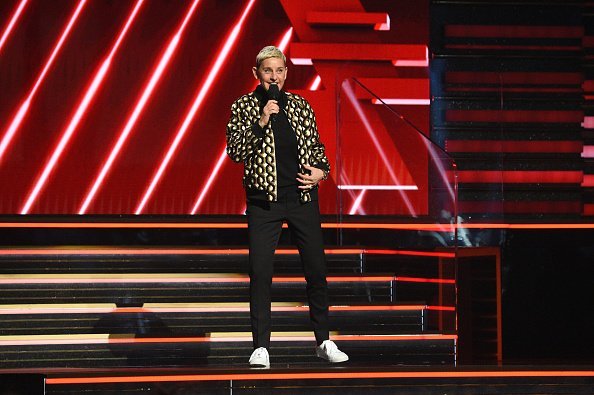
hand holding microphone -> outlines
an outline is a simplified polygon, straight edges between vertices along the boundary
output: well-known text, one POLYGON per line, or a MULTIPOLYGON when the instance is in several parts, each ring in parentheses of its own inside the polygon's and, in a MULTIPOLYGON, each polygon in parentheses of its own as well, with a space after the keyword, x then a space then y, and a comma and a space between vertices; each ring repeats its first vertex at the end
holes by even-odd
POLYGON ((278 101, 280 97, 280 92, 277 84, 270 84, 268 91, 268 101, 262 110, 262 114, 259 121, 260 125, 263 129, 270 119, 274 121, 276 114, 280 112, 280 108, 278 104, 278 101))

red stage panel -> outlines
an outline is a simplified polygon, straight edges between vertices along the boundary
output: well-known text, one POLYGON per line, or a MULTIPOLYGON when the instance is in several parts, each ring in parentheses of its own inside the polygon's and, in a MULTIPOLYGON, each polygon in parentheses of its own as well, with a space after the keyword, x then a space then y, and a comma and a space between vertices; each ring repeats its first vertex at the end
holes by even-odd
POLYGON ((358 12, 337 12, 309 11, 306 16, 306 22, 312 25, 326 25, 331 26, 335 25, 342 26, 348 25, 357 26, 371 26, 376 30, 389 30, 390 26, 390 19, 388 13, 358 12))
POLYGON ((336 43, 295 43, 291 48, 290 56, 291 60, 294 64, 311 64, 312 60, 351 60, 388 61, 393 62, 403 60, 425 62, 427 59, 427 49, 426 45, 401 44, 380 44, 356 43, 352 44, 336 43))

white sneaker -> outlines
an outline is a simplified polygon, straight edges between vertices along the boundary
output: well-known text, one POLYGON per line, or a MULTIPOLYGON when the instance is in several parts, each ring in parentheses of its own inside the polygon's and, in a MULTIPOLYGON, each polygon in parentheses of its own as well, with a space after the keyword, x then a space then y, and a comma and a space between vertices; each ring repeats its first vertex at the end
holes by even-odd
POLYGON ((269 355, 267 349, 263 347, 259 347, 253 351, 249 360, 249 363, 251 367, 269 368, 270 366, 269 355))
POLYGON ((339 350, 337 346, 334 342, 330 340, 325 340, 321 345, 316 347, 316 354, 317 356, 326 360, 331 363, 337 363, 344 362, 350 360, 347 354, 339 350))

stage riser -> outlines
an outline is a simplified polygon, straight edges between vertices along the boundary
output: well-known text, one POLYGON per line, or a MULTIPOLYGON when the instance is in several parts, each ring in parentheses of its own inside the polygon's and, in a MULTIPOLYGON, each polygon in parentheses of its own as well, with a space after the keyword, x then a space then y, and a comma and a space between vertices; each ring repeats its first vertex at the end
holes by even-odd
MULTIPOLYGON (((125 344, 97 344, 4 346, 0 358, 0 362, 5 369, 47 367, 58 368, 131 367, 172 367, 206 365, 213 366, 234 366, 245 367, 253 349, 251 341, 236 342, 234 341, 224 342, 125 344)), ((453 340, 427 340, 379 341, 341 341, 336 343, 346 352, 356 356, 357 363, 365 363, 391 365, 397 364, 416 365, 453 365, 455 346, 453 340)), ((315 341, 273 342, 270 349, 272 363, 282 364, 291 363, 324 366, 324 362, 315 357, 314 351, 315 341)))
MULTIPOLYGON (((202 336, 206 333, 217 332, 251 332, 249 312, 212 313, 138 313, 132 314, 120 313, 94 314, 47 314, 25 315, 2 315, 0 322, 0 336, 14 335, 71 334, 90 334, 94 333, 127 334, 132 333, 145 336, 202 336)), ((330 311, 330 330, 344 333, 360 333, 377 334, 382 333, 415 334, 423 332, 423 310, 402 312, 396 311, 347 312, 343 311, 330 311)), ((309 311, 296 312, 272 312, 273 331, 310 331, 309 311)))
MULTIPOLYGON (((137 255, 133 254, 88 256, 79 253, 66 255, 42 255, 0 256, 0 274, 29 274, 42 272, 55 274, 66 273, 240 273, 249 273, 248 255, 219 255, 215 254, 201 255, 137 255)), ((344 274, 378 273, 392 272, 402 276, 418 276, 435 277, 439 275, 436 257, 389 255, 347 254, 349 255, 326 254, 328 273, 344 274)), ((304 272, 298 255, 276 255, 274 265, 275 274, 296 274, 304 272)))
POLYGON ((144 393, 197 395, 262 394, 277 394, 306 395, 310 394, 331 395, 358 395, 362 394, 379 395, 501 395, 591 395, 593 383, 585 384, 569 382, 565 383, 553 382, 538 382, 528 379, 526 384, 517 384, 499 381, 488 383, 469 382, 465 383, 446 383, 438 382, 430 384, 404 384, 399 380, 391 383, 363 380, 359 380, 355 383, 351 380, 309 380, 305 382, 299 382, 233 381, 232 385, 228 382, 174 383, 113 384, 109 385, 76 386, 54 385, 47 387, 47 395, 67 395, 75 394, 102 395, 114 395, 144 393))
POLYGON ((424 301, 429 305, 437 305, 441 304, 449 306, 455 306, 455 288, 454 284, 422 283, 416 283, 396 281, 394 287, 394 300, 398 302, 424 301), (441 285, 443 291, 441 294, 442 300, 439 299, 440 292, 439 289, 441 285))
MULTIPOLYGON (((129 305, 140 306, 144 303, 196 303, 245 302, 249 301, 249 283, 145 283, 141 284, 133 283, 99 284, 76 283, 72 284, 3 284, 0 290, 0 298, 3 304, 43 303, 113 303, 123 306, 129 305)), ((390 302, 392 298, 392 289, 391 282, 378 283, 374 282, 365 283, 357 282, 334 283, 329 282, 329 300, 331 304, 336 304, 374 302, 390 302)), ((305 283, 272 283, 272 300, 280 302, 306 302, 305 283)), ((87 281, 92 282, 92 278, 87 281)))
POLYGON ((168 382, 125 384, 61 385, 51 385, 46 387, 46 395, 62 395, 83 394, 94 395, 149 394, 153 393, 162 394, 206 395, 253 394, 268 395, 277 394, 306 395, 310 394, 331 395, 357 395, 361 394, 378 395, 445 395, 556 395, 560 394, 591 395, 594 384, 590 380, 575 378, 557 378, 551 379, 517 378, 497 379, 481 378, 472 380, 425 379, 421 380, 392 379, 358 380, 274 380, 242 380, 202 382, 168 382))
MULTIPOLYGON (((90 247, 87 251, 83 246, 40 254, 31 249, 20 255, 10 251, 0 258, 0 272, 3 283, 0 289, 1 310, 0 336, 5 343, 0 348, 0 364, 6 369, 20 369, 227 366, 245 367, 252 351, 251 330, 248 308, 249 296, 248 258, 245 246, 230 246, 232 252, 212 253, 218 246, 204 253, 194 253, 188 245, 181 249, 182 253, 170 253, 171 245, 134 252, 134 248, 90 247), (215 303, 242 304, 244 311, 217 310, 215 303), (207 311, 193 311, 197 305, 210 306, 207 311), (15 340, 20 345, 10 345, 11 336, 24 336, 15 340), (220 336, 234 336, 233 341, 220 341, 220 336), (35 345, 26 339, 38 335, 35 345), (36 309, 36 314, 27 313, 26 308, 36 309), (55 340, 46 337, 58 334, 55 340), (78 309, 75 314, 67 309, 78 309)), ((380 310, 330 310, 330 330, 339 336, 350 335, 410 335, 395 341, 370 338, 358 341, 338 340, 340 347, 359 363, 374 365, 455 365, 456 341, 444 334, 454 333, 453 325, 439 326, 441 322, 452 323, 456 312, 434 309, 438 305, 455 306, 452 300, 435 297, 441 291, 453 294, 453 285, 434 283, 441 276, 452 279, 451 260, 439 258, 432 251, 400 251, 386 255, 361 252, 327 253, 328 269, 329 305, 339 308, 379 306, 380 310), (411 312, 392 307, 404 304, 420 307, 411 312)), ((303 271, 298 254, 280 254, 275 257, 275 277, 272 286, 272 301, 282 306, 302 306, 307 302, 303 271)), ((314 355, 314 344, 313 340, 273 341, 271 352, 273 363, 319 366, 320 362, 314 355)), ((296 331, 312 336, 308 310, 273 311, 273 331, 279 336, 289 336, 296 331)))

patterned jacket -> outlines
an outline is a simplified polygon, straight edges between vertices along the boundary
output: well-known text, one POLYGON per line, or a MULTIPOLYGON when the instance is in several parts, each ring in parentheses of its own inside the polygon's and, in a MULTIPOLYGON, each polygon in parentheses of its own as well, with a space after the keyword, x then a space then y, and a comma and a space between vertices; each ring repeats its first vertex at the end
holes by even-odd
MULTIPOLYGON (((243 186, 248 190, 255 190, 264 192, 268 201, 277 201, 277 178, 274 136, 270 121, 262 131, 258 126, 254 127, 260 119, 260 104, 256 90, 237 99, 231 106, 231 116, 226 128, 227 153, 234 162, 244 162, 243 186)), ((283 110, 287 116, 289 123, 296 134, 298 156, 301 173, 306 169, 302 165, 309 165, 329 172, 330 168, 328 159, 325 154, 325 147, 320 141, 314 113, 309 103, 301 96, 285 92, 287 100, 283 110)), ((313 200, 309 190, 302 190, 300 199, 303 203, 313 200)))

